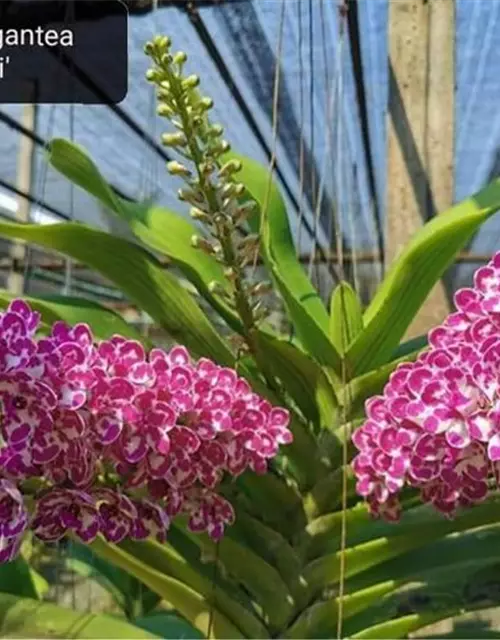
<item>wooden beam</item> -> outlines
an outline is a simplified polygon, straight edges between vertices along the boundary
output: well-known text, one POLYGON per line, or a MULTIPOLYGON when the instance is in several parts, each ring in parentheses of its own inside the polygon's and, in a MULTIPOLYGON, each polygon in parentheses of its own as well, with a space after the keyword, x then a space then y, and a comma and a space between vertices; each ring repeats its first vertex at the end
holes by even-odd
MULTIPOLYGON (((398 0, 389 3, 389 87, 386 252, 388 263, 394 259, 422 224, 438 212, 448 208, 453 203, 454 106, 455 0, 398 0)), ((433 326, 441 322, 450 310, 444 285, 441 281, 433 290, 409 330, 407 338, 427 332, 433 326)))

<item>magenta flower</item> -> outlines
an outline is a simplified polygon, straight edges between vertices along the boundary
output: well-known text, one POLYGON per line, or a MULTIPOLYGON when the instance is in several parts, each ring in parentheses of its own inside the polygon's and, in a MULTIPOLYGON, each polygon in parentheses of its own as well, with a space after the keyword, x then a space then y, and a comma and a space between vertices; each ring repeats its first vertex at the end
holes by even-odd
POLYGON ((95 501, 96 506, 100 519, 100 531, 109 542, 117 543, 131 535, 138 517, 138 511, 130 499, 124 494, 105 488, 92 491, 92 496, 95 501))
POLYGON ((83 542, 88 543, 95 539, 101 528, 101 519, 93 498, 85 492, 71 489, 53 489, 37 500, 35 517, 31 525, 34 533, 39 538, 47 542, 55 542, 64 537, 68 531, 74 532, 83 542))
POLYGON ((235 517, 231 505, 216 492, 225 474, 236 476, 248 469, 265 474, 268 460, 277 454, 279 446, 291 442, 288 412, 265 401, 232 369, 221 367, 207 359, 193 360, 185 348, 177 345, 167 352, 156 348, 147 353, 139 342, 118 336, 96 344, 89 326, 80 323, 72 328, 61 322, 54 323, 50 335, 36 339, 39 317, 24 301, 14 300, 0 317, 0 483, 0 561, 6 561, 16 555, 27 526, 41 539, 53 543, 71 532, 87 543, 100 534, 113 543, 127 538, 142 539, 152 536, 164 542, 171 519, 180 514, 187 515, 192 531, 204 531, 217 540, 235 517), (34 511, 29 518, 23 503, 24 480, 41 480, 41 492, 32 494, 34 511))
POLYGON ((8 562, 16 556, 20 547, 22 541, 22 537, 28 525, 28 515, 24 503, 23 496, 14 484, 5 479, 0 479, 0 563, 8 562))
POLYGON ((400 365, 391 376, 382 395, 371 399, 366 404, 367 421, 353 434, 352 440, 359 452, 351 464, 357 479, 357 492, 368 500, 372 514, 392 520, 399 516, 398 494, 405 485, 418 488, 423 501, 430 503, 443 514, 452 517, 459 507, 470 506, 484 500, 488 492, 488 479, 498 476, 500 457, 500 396, 499 383, 500 361, 500 252, 486 266, 475 272, 473 288, 459 290, 454 298, 457 311, 449 315, 444 322, 429 333, 429 349, 414 362, 400 365))

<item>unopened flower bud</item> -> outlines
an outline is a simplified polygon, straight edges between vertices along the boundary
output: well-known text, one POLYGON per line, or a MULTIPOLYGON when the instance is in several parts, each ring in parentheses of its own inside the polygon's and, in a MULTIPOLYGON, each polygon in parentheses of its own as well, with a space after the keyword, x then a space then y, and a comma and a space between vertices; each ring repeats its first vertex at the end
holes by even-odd
POLYGON ((208 286, 210 292, 214 294, 224 298, 228 298, 230 297, 228 292, 220 282, 216 281, 211 281, 208 286))
POLYGON ((227 198, 233 195, 235 191, 235 183, 230 182, 223 185, 220 191, 221 195, 223 198, 227 198))
POLYGON ((241 197, 244 193, 246 189, 245 185, 242 183, 236 183, 235 186, 234 191, 234 195, 238 197, 241 197))
POLYGON ((217 157, 218 156, 222 155, 230 150, 230 144, 225 140, 223 140, 213 145, 210 150, 213 155, 217 157))
POLYGON ((207 132, 207 136, 211 138, 215 138, 220 136, 222 135, 224 130, 222 126, 219 124, 214 124, 209 127, 209 128, 207 132))
POLYGON ((171 64, 172 60, 172 56, 170 54, 166 53, 162 55, 160 59, 160 63, 163 67, 167 67, 171 64))
POLYGON ((158 105, 157 110, 157 115, 163 117, 171 117, 175 114, 174 113, 171 107, 164 103, 158 105))
POLYGON ((258 206, 256 202, 252 200, 248 200, 236 209, 234 217, 237 223, 239 224, 244 222, 257 210, 258 206))
POLYGON ((173 61, 175 64, 180 65, 184 64, 187 60, 187 54, 182 51, 178 51, 173 57, 173 61))
POLYGON ((235 280, 237 274, 234 268, 233 267, 229 267, 225 269, 224 270, 224 276, 229 280, 232 282, 235 280))
POLYGON ((201 192, 197 192, 193 190, 187 189, 178 189, 178 196, 179 200, 195 205, 199 205, 204 203, 205 201, 203 194, 201 192))
POLYGON ((210 255, 214 255, 216 252, 216 248, 211 242, 206 239, 202 237, 197 235, 193 235, 191 239, 191 244, 193 248, 199 249, 210 255))
POLYGON ((192 207, 190 210, 190 215, 194 220, 198 220, 203 222, 207 222, 210 220, 210 216, 208 214, 197 207, 192 207))
POLYGON ((250 234, 239 243, 238 247, 238 251, 243 258, 249 257, 253 257, 253 255, 259 246, 260 238, 258 234, 250 234))
POLYGON ((262 296, 270 294, 273 290, 273 286, 271 282, 259 282, 251 288, 251 295, 256 296, 262 296))
POLYGON ((161 139, 163 145, 171 147, 182 147, 187 144, 187 140, 184 134, 180 132, 176 133, 168 133, 162 134, 161 139))
POLYGON ((214 168, 214 164, 211 162, 204 162, 200 163, 199 168, 200 172, 205 176, 209 175, 213 172, 214 168))
POLYGON ((228 225, 232 222, 231 218, 222 212, 218 212, 214 217, 214 223, 218 225, 228 225))
POLYGON ((183 165, 177 161, 171 161, 167 163, 167 170, 171 175, 175 175, 187 177, 192 175, 188 168, 183 165))
POLYGON ((208 97, 204 97, 197 103, 197 108, 202 111, 206 111, 210 110, 213 106, 213 104, 214 104, 212 99, 208 97))
POLYGON ((169 49, 171 45, 171 41, 169 37, 165 36, 159 36, 159 35, 154 37, 152 43, 154 47, 159 53, 163 53, 169 49))
POLYGON ((184 90, 192 89, 196 88, 199 84, 200 80, 198 76, 194 74, 192 74, 186 78, 182 81, 181 85, 184 90))
POLYGON ((242 164, 239 160, 233 159, 224 164, 219 171, 218 174, 219 177, 227 177, 231 176, 235 173, 239 172, 242 168, 242 164))
POLYGON ((146 79, 151 82, 159 82, 161 79, 161 74, 158 69, 154 68, 151 68, 147 70, 146 75, 146 79))
POLYGON ((151 56, 154 52, 154 46, 152 42, 147 42, 144 47, 144 53, 149 56, 151 56))

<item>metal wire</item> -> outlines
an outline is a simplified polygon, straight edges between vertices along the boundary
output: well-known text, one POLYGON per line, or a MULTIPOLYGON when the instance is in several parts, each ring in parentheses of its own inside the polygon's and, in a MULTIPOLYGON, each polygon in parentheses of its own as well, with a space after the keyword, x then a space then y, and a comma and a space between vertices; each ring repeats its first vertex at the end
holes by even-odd
MULTIPOLYGON (((279 22, 277 50, 275 58, 276 62, 275 70, 273 96, 272 129, 272 151, 269 165, 267 186, 263 206, 261 211, 259 237, 262 237, 262 231, 263 221, 268 214, 269 202, 276 159, 278 132, 279 108, 279 99, 282 53, 285 9, 285 0, 281 0, 281 6, 279 22)), ((259 252, 256 250, 251 271, 251 277, 254 278, 258 262, 259 252)))
POLYGON ((304 159, 305 144, 304 135, 304 76, 303 45, 302 24, 302 9, 301 0, 298 0, 297 8, 298 14, 298 49, 299 71, 299 125, 300 129, 299 152, 299 203, 296 251, 297 255, 301 255, 301 246, 304 212, 304 159))

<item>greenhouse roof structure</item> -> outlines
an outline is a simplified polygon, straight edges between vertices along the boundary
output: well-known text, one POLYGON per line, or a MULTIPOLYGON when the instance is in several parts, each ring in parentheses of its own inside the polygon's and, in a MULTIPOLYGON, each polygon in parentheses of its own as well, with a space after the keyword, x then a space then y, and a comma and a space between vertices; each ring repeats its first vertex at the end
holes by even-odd
MULTIPOLYGON (((389 78, 388 55, 388 0, 350 0, 346 18, 341 3, 327 0, 229 0, 225 2, 129 2, 129 90, 126 98, 119 106, 39 105, 35 131, 27 131, 22 122, 22 105, 0 105, 0 210, 7 216, 16 211, 17 156, 22 136, 30 136, 36 143, 35 167, 30 192, 33 220, 41 223, 62 219, 73 219, 125 233, 123 228, 82 191, 72 189, 63 177, 45 165, 44 143, 55 136, 70 137, 86 148, 113 187, 130 199, 152 198, 163 206, 179 211, 185 210, 176 198, 178 184, 164 169, 170 154, 159 142, 164 123, 155 114, 154 92, 144 79, 149 62, 143 52, 144 43, 156 33, 171 35, 175 47, 189 53, 188 69, 201 76, 201 89, 214 99, 213 120, 222 124, 233 148, 268 166, 274 150, 276 154, 275 176, 287 205, 291 225, 305 262, 317 244, 319 257, 331 251, 331 211, 338 210, 346 252, 359 254, 361 269, 371 281, 378 279, 378 262, 384 248, 384 215, 387 184, 387 113, 389 78), (276 119, 273 115, 277 59, 280 72, 276 119), (343 136, 334 134, 339 126, 343 136)), ((497 37, 500 3, 489 0, 456 0, 455 124, 454 143, 454 198, 456 202, 479 189, 500 171, 500 115, 498 111, 500 52, 497 37)), ((496 249, 500 235, 500 219, 495 217, 481 228, 469 248, 479 262, 496 249)), ((474 257, 453 272, 459 283, 469 281, 474 257)))

